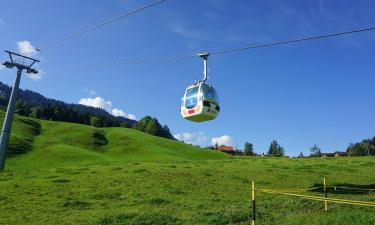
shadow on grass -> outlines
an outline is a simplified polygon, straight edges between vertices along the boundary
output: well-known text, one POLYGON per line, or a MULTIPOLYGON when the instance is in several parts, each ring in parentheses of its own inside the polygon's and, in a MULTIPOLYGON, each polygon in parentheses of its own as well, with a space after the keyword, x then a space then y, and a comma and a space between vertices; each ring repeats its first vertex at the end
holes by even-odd
MULTIPOLYGON (((375 184, 367 184, 363 185, 346 183, 335 183, 327 186, 327 193, 338 194, 363 195, 367 195, 375 192, 375 184)), ((321 184, 313 184, 312 188, 316 187, 320 187, 310 191, 313 192, 317 192, 324 193, 323 185, 321 184)))
POLYGON ((67 198, 64 203, 63 206, 63 207, 68 208, 83 210, 88 208, 91 204, 91 203, 84 201, 76 200, 78 199, 67 198))
POLYGON ((18 118, 19 122, 25 125, 26 125, 24 132, 28 133, 26 134, 28 135, 11 135, 10 137, 9 144, 8 148, 6 152, 6 157, 13 157, 19 155, 24 154, 32 150, 32 146, 35 136, 39 135, 41 132, 41 124, 33 120, 24 118, 18 118))
POLYGON ((92 144, 94 148, 98 148, 104 146, 108 144, 108 140, 103 132, 99 130, 94 130, 92 134, 91 135, 92 140, 92 144))
POLYGON ((249 222, 249 214, 247 211, 237 210, 233 211, 208 211, 204 212, 204 221, 200 221, 204 224, 220 225, 241 224, 247 223, 248 220, 249 222))
POLYGON ((119 200, 122 194, 119 192, 102 192, 104 193, 95 194, 93 197, 93 199, 99 200, 106 199, 110 200, 114 200, 118 199, 119 200))
POLYGON ((100 219, 94 224, 99 225, 123 225, 127 224, 138 225, 151 225, 155 224, 162 225, 179 224, 183 224, 179 219, 169 215, 169 214, 160 213, 152 212, 147 212, 143 213, 125 213, 117 215, 107 216, 100 219))

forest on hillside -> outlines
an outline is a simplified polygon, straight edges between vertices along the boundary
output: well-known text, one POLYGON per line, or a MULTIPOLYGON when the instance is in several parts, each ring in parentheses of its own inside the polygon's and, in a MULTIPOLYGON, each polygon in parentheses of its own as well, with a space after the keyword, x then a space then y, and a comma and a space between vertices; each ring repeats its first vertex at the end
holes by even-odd
MULTIPOLYGON (((134 128, 143 132, 156 136, 164 137, 170 139, 175 139, 169 130, 168 126, 160 124, 157 119, 147 116, 138 121, 119 116, 114 116, 103 109, 77 104, 69 104, 62 101, 47 98, 40 94, 33 91, 20 89, 18 93, 18 99, 16 103, 16 108, 15 112, 20 115, 40 119, 56 121, 76 123, 98 127, 119 127, 134 128)), ((0 82, 0 108, 5 111, 11 94, 11 87, 0 82)))

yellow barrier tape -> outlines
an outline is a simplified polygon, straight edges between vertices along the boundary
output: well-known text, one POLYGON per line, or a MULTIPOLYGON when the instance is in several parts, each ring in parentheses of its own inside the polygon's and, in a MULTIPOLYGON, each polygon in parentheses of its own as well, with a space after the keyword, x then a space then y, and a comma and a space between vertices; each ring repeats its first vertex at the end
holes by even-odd
POLYGON ((289 195, 306 198, 307 199, 320 201, 335 202, 339 203, 356 204, 372 206, 375 206, 375 204, 373 204, 369 202, 353 201, 341 199, 326 198, 322 197, 307 196, 299 195, 300 196, 293 194, 286 193, 274 192, 267 192, 269 193, 280 194, 289 195))
POLYGON ((305 192, 317 189, 321 189, 323 187, 312 187, 314 188, 302 189, 256 189, 259 190, 273 191, 284 192, 305 192))
POLYGON ((342 201, 340 202, 342 202, 361 203, 375 205, 375 202, 367 202, 363 201, 349 200, 344 199, 328 198, 316 196, 312 196, 296 194, 281 192, 279 192, 271 190, 260 189, 261 191, 266 192, 272 192, 276 193, 285 194, 296 196, 303 197, 308 197, 321 200, 342 201))
POLYGON ((328 198, 317 196, 313 196, 297 194, 289 193, 285 192, 281 192, 273 189, 257 189, 258 191, 267 192, 273 192, 283 194, 288 194, 297 196, 312 197, 310 198, 324 199, 322 200, 328 199, 338 201, 354 202, 370 204, 375 204, 375 202, 367 202, 354 200, 340 199, 332 198, 328 198))
POLYGON ((256 189, 259 191, 267 193, 276 194, 280 194, 292 196, 299 197, 311 200, 322 201, 332 202, 336 203, 347 204, 364 206, 368 206, 375 207, 375 202, 367 202, 363 201, 347 200, 343 199, 329 198, 314 196, 304 195, 291 193, 281 192, 271 190, 263 189, 256 189))

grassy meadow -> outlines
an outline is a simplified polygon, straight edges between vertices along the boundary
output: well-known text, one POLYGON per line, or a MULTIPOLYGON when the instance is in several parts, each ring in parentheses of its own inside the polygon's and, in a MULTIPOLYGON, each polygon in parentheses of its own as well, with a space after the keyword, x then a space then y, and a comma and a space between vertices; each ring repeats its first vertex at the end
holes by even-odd
MULTIPOLYGON (((7 159, 5 172, 0 173, 0 224, 75 224, 104 225, 193 224, 211 224, 215 225, 234 224, 249 224, 250 209, 250 190, 251 180, 255 181, 258 188, 288 189, 293 188, 308 188, 321 183, 325 176, 329 185, 369 188, 375 188, 375 158, 370 157, 293 159, 279 158, 231 157, 225 154, 209 150, 204 150, 177 142, 148 135, 132 129, 120 128, 104 128, 100 129, 76 124, 38 120, 22 117, 15 118, 10 145, 11 156, 7 159)), ((350 224, 363 225, 375 225, 375 207, 329 204, 329 212, 325 212, 323 203, 291 197, 261 193, 257 193, 257 224, 313 225, 317 224, 336 225, 350 224)), ((371 201, 375 202, 375 192, 360 192, 349 191, 328 193, 330 197, 371 201)), ((306 192, 305 194, 323 196, 322 192, 306 192)))

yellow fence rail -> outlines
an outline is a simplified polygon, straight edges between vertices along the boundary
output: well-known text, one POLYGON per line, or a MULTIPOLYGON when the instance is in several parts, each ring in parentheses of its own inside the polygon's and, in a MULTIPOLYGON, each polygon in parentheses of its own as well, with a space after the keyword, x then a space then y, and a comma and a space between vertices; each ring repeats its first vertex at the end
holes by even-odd
POLYGON ((375 207, 375 202, 353 200, 334 198, 328 198, 327 188, 330 187, 330 188, 341 189, 339 188, 351 190, 371 191, 375 190, 375 189, 355 188, 342 187, 332 186, 327 186, 325 177, 323 179, 323 186, 321 187, 318 186, 316 187, 304 189, 255 189, 255 181, 252 181, 251 190, 252 208, 251 225, 255 225, 256 217, 256 211, 255 196, 256 192, 260 192, 272 194, 277 194, 296 197, 309 200, 318 201, 324 202, 324 206, 326 213, 328 210, 328 202, 342 204, 370 207, 375 207), (296 194, 301 193, 318 189, 320 189, 323 188, 324 193, 324 197, 315 196, 302 194, 296 194))

